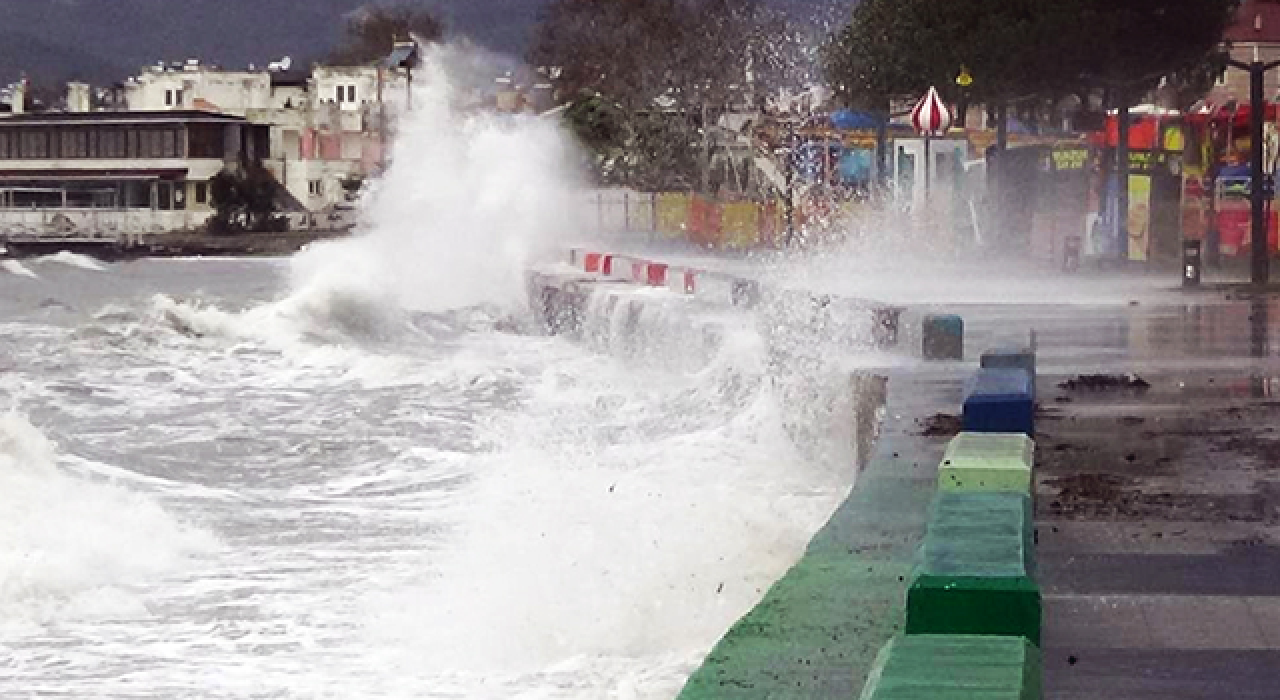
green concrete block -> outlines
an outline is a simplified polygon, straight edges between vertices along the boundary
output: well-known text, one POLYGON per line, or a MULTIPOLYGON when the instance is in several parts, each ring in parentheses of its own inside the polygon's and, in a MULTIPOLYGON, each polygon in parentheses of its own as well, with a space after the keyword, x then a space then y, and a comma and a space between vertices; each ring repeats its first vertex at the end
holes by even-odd
POLYGON ((1038 646, 1041 640, 1041 597, 1039 587, 1028 577, 995 578, 985 577, 956 577, 916 576, 907 594, 906 634, 961 634, 1023 637, 1038 646))
POLYGON ((905 628, 904 602, 936 487, 936 474, 914 477, 904 470, 913 464, 936 464, 936 453, 913 460, 891 458, 883 445, 880 453, 859 476, 850 495, 812 540, 805 554, 789 572, 766 592, 760 603, 729 630, 684 685, 679 700, 800 700, 856 697, 882 645, 905 628))
POLYGON ((1042 693, 1042 662, 1039 650, 1020 637, 918 635, 894 638, 880 651, 861 695, 861 700, 1040 700, 1042 693))
POLYGON ((915 572, 906 596, 907 634, 962 634, 1022 636, 1038 645, 1040 641, 1041 615, 1041 594, 1034 579, 1033 522, 1029 495, 1003 492, 942 492, 935 499, 915 572))
POLYGON ((1024 433, 959 433, 949 444, 939 467, 938 486, 943 491, 1007 491, 1031 494, 1034 441, 1024 433))

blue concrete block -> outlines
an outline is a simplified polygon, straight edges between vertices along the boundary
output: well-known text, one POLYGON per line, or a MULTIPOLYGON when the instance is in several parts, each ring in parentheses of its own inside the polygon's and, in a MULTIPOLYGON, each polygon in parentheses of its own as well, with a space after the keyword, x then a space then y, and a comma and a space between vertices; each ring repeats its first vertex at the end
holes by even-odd
POLYGON ((982 368, 967 383, 963 408, 963 430, 967 432, 1024 433, 1028 435, 1034 435, 1034 402, 1031 375, 1024 369, 1004 369, 982 368))
POLYGON ((990 349, 981 355, 980 364, 981 368, 996 369, 1023 369, 1030 375, 1033 398, 1035 394, 1036 370, 1036 355, 1034 350, 1029 348, 1007 347, 990 349))
POLYGON ((922 354, 925 359, 963 359, 964 322, 960 316, 937 314, 924 316, 922 327, 922 354))

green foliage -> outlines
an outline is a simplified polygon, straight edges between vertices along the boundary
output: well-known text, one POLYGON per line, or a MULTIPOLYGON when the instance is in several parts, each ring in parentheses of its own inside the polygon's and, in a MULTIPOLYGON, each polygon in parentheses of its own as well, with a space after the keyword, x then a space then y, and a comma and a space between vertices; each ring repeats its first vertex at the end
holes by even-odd
POLYGON ((698 166, 694 156, 700 134, 682 113, 653 110, 628 113, 602 96, 583 93, 569 105, 564 114, 565 123, 584 148, 589 160, 589 165, 600 181, 611 184, 668 189, 684 189, 694 181, 698 166))
POLYGON ((606 154, 621 148, 625 143, 627 136, 626 116, 619 107, 599 95, 584 92, 569 104, 564 116, 565 121, 571 131, 583 145, 595 153, 606 154))
POLYGON ((696 180, 699 169, 698 153, 701 135, 697 125, 681 113, 666 113, 659 111, 651 111, 635 116, 630 123, 631 137, 628 143, 627 183, 643 189, 660 190, 674 190, 690 188, 696 180))
POLYGON ((1238 5, 1238 0, 982 0, 864 0, 854 9, 850 24, 835 34, 823 52, 827 76, 842 97, 851 104, 883 105, 892 99, 920 95, 930 84, 958 98, 954 79, 962 65, 968 67, 975 80, 964 96, 977 103, 1056 97, 1103 88, 1126 99, 1134 99, 1169 76, 1195 76, 1215 50, 1238 5))
POLYGON ((569 128, 591 152, 600 176, 605 182, 652 187, 686 187, 697 180, 703 108, 717 112, 725 105, 763 95, 775 85, 792 84, 804 61, 800 38, 776 13, 757 0, 552 0, 542 17, 529 57, 532 64, 555 69, 551 75, 559 96, 573 96, 565 115, 569 128))
POLYGON ((750 81, 763 90, 790 77, 802 54, 799 40, 780 15, 755 0, 552 0, 538 25, 530 55, 531 64, 559 69, 553 78, 560 95, 574 95, 586 91, 602 94, 628 110, 646 109, 654 98, 665 96, 683 105, 698 105, 703 99, 722 103, 734 90, 743 91, 750 81))
POLYGON ((280 186, 271 173, 260 165, 251 165, 242 172, 223 171, 210 180, 211 203, 215 212, 209 223, 209 231, 218 234, 231 234, 245 232, 280 232, 288 230, 288 219, 277 215, 276 196, 280 186))

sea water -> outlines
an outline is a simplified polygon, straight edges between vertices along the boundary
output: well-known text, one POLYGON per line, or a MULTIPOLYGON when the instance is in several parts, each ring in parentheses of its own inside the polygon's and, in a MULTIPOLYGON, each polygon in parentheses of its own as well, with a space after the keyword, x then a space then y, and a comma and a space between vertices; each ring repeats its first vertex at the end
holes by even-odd
MULTIPOLYGON (((0 275, 0 697, 134 698, 668 698, 721 635, 794 560, 854 480, 842 414, 848 384, 820 357, 790 363, 778 321, 727 310, 701 311, 718 341, 689 362, 647 361, 645 347, 571 341, 538 334, 524 312, 522 273, 573 236, 574 151, 553 120, 492 115, 476 107, 451 72, 459 57, 447 51, 430 57, 385 178, 365 195, 358 235, 280 260, 147 260, 106 265, 69 255, 6 264, 0 275)), ((641 319, 662 329, 672 318, 641 319)))

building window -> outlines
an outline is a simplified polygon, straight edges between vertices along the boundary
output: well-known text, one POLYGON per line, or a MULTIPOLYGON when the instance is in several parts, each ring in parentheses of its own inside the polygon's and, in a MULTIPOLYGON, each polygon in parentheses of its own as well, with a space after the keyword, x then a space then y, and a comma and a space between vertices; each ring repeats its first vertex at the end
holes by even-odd
POLYGON ((20 146, 21 150, 20 154, 23 159, 41 159, 49 157, 49 134, 46 130, 32 129, 26 129, 21 132, 20 146))
POLYGON ((198 182, 195 186, 195 202, 199 204, 205 204, 208 200, 208 185, 204 182, 198 182))
POLYGON ((161 132, 162 144, 161 142, 162 153, 162 157, 169 158, 175 158, 179 156, 178 151, 178 135, 175 129, 167 129, 161 132))
POLYGON ((309 194, 312 196, 323 196, 323 180, 311 180, 308 185, 309 189, 309 194))
POLYGON ((176 106, 182 107, 184 104, 184 95, 183 90, 180 89, 175 91, 175 102, 176 106))
POLYGON ((174 102, 174 95, 173 90, 165 90, 165 106, 173 106, 174 102))
POLYGON ((356 85, 348 85, 347 88, 347 101, 351 103, 357 103, 356 90, 356 85))
POLYGON ((344 86, 340 85, 336 87, 336 92, 337 102, 340 103, 344 102, 345 94, 345 90, 344 86))

